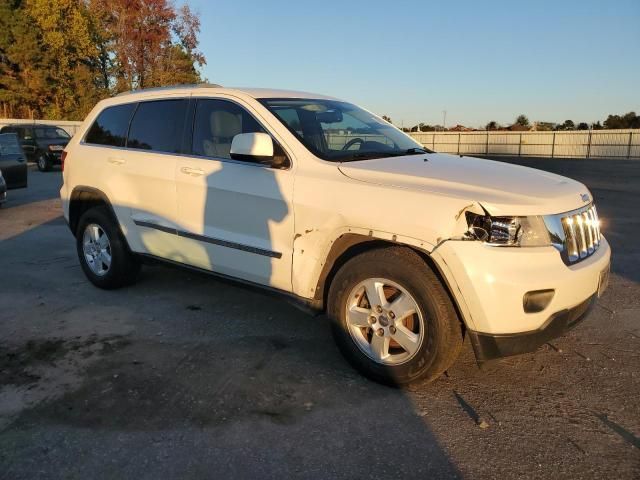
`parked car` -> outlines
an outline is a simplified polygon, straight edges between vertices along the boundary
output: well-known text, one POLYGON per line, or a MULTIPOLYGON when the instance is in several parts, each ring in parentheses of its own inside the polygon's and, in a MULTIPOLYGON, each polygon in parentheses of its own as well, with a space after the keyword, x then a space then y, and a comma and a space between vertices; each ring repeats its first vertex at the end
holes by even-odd
POLYGON ((53 165, 57 165, 61 163, 61 154, 71 137, 64 129, 54 126, 42 124, 11 124, 0 129, 0 133, 14 133, 18 135, 20 142, 28 160, 36 162, 38 169, 43 172, 51 170, 53 165))
POLYGON ((99 102, 66 148, 61 195, 65 217, 76 240, 79 261, 88 279, 100 288, 111 289, 135 282, 142 260, 149 257, 277 290, 328 314, 339 349, 356 368, 376 381, 399 384, 436 378, 454 363, 465 337, 469 337, 478 362, 531 351, 575 325, 607 286, 611 249, 601 232, 593 199, 587 188, 574 180, 538 170, 493 161, 431 152, 384 120, 357 106, 331 97, 298 92, 203 86, 141 91, 99 102))
POLYGON ((23 188, 27 187, 28 179, 28 168, 25 157, 17 137, 15 133, 0 133, 0 170, 4 177, 7 189, 19 188, 23 188))
POLYGON ((7 190, 6 183, 2 174, 2 172, 0 169, 0 206, 6 201, 7 197, 7 190))

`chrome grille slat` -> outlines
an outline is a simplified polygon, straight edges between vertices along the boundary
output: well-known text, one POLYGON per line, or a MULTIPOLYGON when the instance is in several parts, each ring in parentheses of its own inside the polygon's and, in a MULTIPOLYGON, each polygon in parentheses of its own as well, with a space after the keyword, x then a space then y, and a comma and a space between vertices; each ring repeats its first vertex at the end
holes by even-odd
POLYGON ((592 255, 598 248, 600 244, 601 236, 598 217, 594 204, 588 206, 573 212, 569 212, 561 216, 561 223, 565 234, 564 247, 565 263, 571 264, 575 263, 592 255))
POLYGON ((594 252, 594 248, 593 235, 592 226, 590 218, 588 211, 582 213, 583 222, 585 225, 585 229, 586 233, 585 234, 587 242, 587 254, 589 255, 594 252))

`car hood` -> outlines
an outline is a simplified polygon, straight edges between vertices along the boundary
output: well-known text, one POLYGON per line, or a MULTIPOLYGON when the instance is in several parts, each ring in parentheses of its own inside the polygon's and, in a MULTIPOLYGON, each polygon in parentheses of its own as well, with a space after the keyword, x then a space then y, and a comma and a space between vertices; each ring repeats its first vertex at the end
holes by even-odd
POLYGON ((383 158, 343 163, 338 167, 343 174, 355 180, 386 186, 425 191, 434 194, 466 199, 471 202, 479 202, 491 215, 539 215, 560 213, 578 208, 591 201, 591 196, 584 185, 571 179, 536 169, 478 158, 435 153, 430 154, 383 158))

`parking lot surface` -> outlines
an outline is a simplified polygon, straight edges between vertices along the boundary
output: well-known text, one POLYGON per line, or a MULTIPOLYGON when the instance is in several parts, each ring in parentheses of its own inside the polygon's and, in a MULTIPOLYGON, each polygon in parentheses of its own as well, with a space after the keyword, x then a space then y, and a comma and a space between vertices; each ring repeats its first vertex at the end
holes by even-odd
POLYGON ((314 317, 278 297, 201 274, 162 266, 146 266, 137 285, 117 291, 99 291, 86 280, 77 261, 73 239, 60 213, 60 170, 47 173, 29 171, 29 189, 9 191, 9 200, 0 210, 0 478, 430 478, 640 478, 640 462, 640 161, 512 159, 583 181, 593 192, 613 254, 611 286, 587 319, 575 329, 532 354, 506 359, 479 371, 468 342, 454 367, 434 383, 400 390, 377 385, 356 374, 339 355, 323 316, 314 317))

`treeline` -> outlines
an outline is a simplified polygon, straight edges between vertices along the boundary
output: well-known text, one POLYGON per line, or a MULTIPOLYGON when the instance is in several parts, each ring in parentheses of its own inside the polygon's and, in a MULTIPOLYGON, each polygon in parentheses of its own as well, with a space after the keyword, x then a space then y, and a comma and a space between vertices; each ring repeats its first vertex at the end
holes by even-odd
MULTIPOLYGON (((640 116, 633 111, 622 115, 609 115, 602 123, 599 121, 589 124, 586 122, 578 122, 568 119, 561 123, 538 121, 531 123, 526 115, 519 115, 514 122, 508 125, 502 125, 495 121, 488 122, 483 129, 477 129, 469 128, 458 125, 447 130, 486 130, 490 131, 501 130, 523 130, 546 131, 595 130, 610 129, 640 129, 640 116)), ((432 125, 420 123, 408 128, 402 128, 407 132, 418 132, 445 131, 447 129, 440 125, 432 125)), ((391 122, 389 117, 383 116, 384 119, 391 122)))
POLYGON ((0 0, 0 117, 81 120, 100 99, 125 91, 141 88, 187 83, 197 83, 202 81, 198 68, 205 64, 205 58, 198 49, 199 20, 186 4, 177 8, 169 0, 0 0))

